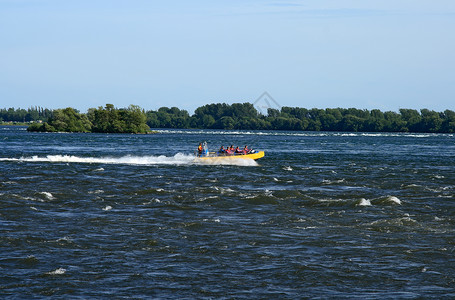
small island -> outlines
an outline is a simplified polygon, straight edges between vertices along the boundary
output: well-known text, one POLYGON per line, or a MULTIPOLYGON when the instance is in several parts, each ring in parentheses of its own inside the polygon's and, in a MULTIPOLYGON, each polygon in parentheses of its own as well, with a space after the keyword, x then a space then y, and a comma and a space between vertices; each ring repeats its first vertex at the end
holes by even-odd
POLYGON ((131 105, 125 109, 117 109, 111 104, 107 104, 103 107, 89 109, 87 114, 82 114, 72 108, 58 109, 53 111, 52 116, 48 118, 48 121, 43 123, 33 123, 28 127, 27 131, 50 132, 85 132, 108 133, 132 133, 139 134, 152 133, 149 127, 146 123, 146 114, 142 109, 135 105, 131 105))

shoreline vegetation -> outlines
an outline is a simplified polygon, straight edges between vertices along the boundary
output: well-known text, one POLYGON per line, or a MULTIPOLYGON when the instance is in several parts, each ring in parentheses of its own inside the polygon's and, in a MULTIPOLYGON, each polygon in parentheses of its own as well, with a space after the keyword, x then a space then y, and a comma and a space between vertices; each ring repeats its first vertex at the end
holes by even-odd
POLYGON ((127 108, 115 108, 113 104, 108 104, 104 107, 91 108, 84 114, 73 108, 58 109, 52 110, 39 107, 24 109, 0 109, 0 124, 7 122, 13 122, 29 125, 27 131, 48 132, 86 132, 109 133, 135 133, 139 134, 154 133, 150 128, 201 129, 273 130, 308 131, 378 132, 451 133, 455 133, 455 112, 450 110, 439 112, 426 109, 417 110, 411 109, 402 109, 398 112, 349 108, 310 109, 295 107, 282 107, 281 110, 269 108, 266 114, 262 114, 250 103, 236 103, 232 104, 218 103, 205 105, 197 108, 193 115, 176 107, 162 107, 157 110, 146 111, 136 105, 131 105, 127 108))

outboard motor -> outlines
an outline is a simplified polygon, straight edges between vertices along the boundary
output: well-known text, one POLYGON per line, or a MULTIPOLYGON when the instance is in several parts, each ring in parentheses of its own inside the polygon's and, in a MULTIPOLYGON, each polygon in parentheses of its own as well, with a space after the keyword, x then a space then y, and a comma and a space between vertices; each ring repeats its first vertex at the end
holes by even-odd
POLYGON ((206 142, 204 141, 203 145, 203 149, 201 157, 202 156, 208 156, 208 147, 206 142))

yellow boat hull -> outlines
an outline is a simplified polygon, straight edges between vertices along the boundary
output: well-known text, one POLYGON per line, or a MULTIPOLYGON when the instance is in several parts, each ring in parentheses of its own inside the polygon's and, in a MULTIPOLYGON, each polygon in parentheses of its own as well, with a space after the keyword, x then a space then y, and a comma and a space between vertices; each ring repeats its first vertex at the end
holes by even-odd
POLYGON ((236 155, 217 156, 213 156, 197 157, 197 159, 204 160, 230 160, 247 159, 251 159, 256 160, 261 158, 265 155, 264 151, 260 151, 255 153, 243 155, 240 154, 236 155))

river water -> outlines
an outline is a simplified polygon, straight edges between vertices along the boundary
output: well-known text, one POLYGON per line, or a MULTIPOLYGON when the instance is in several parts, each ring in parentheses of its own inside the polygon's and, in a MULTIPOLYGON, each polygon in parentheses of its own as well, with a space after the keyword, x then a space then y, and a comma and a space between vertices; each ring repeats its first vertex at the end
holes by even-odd
POLYGON ((22 127, 0 127, 0 298, 84 298, 238 299, 357 298, 455 298, 455 136, 445 134, 385 134, 306 132, 251 132, 192 130, 162 130, 152 135, 29 133, 22 127), (265 158, 228 165, 222 163, 202 164, 193 163, 195 147, 204 140, 212 149, 233 144, 265 151, 265 158))

